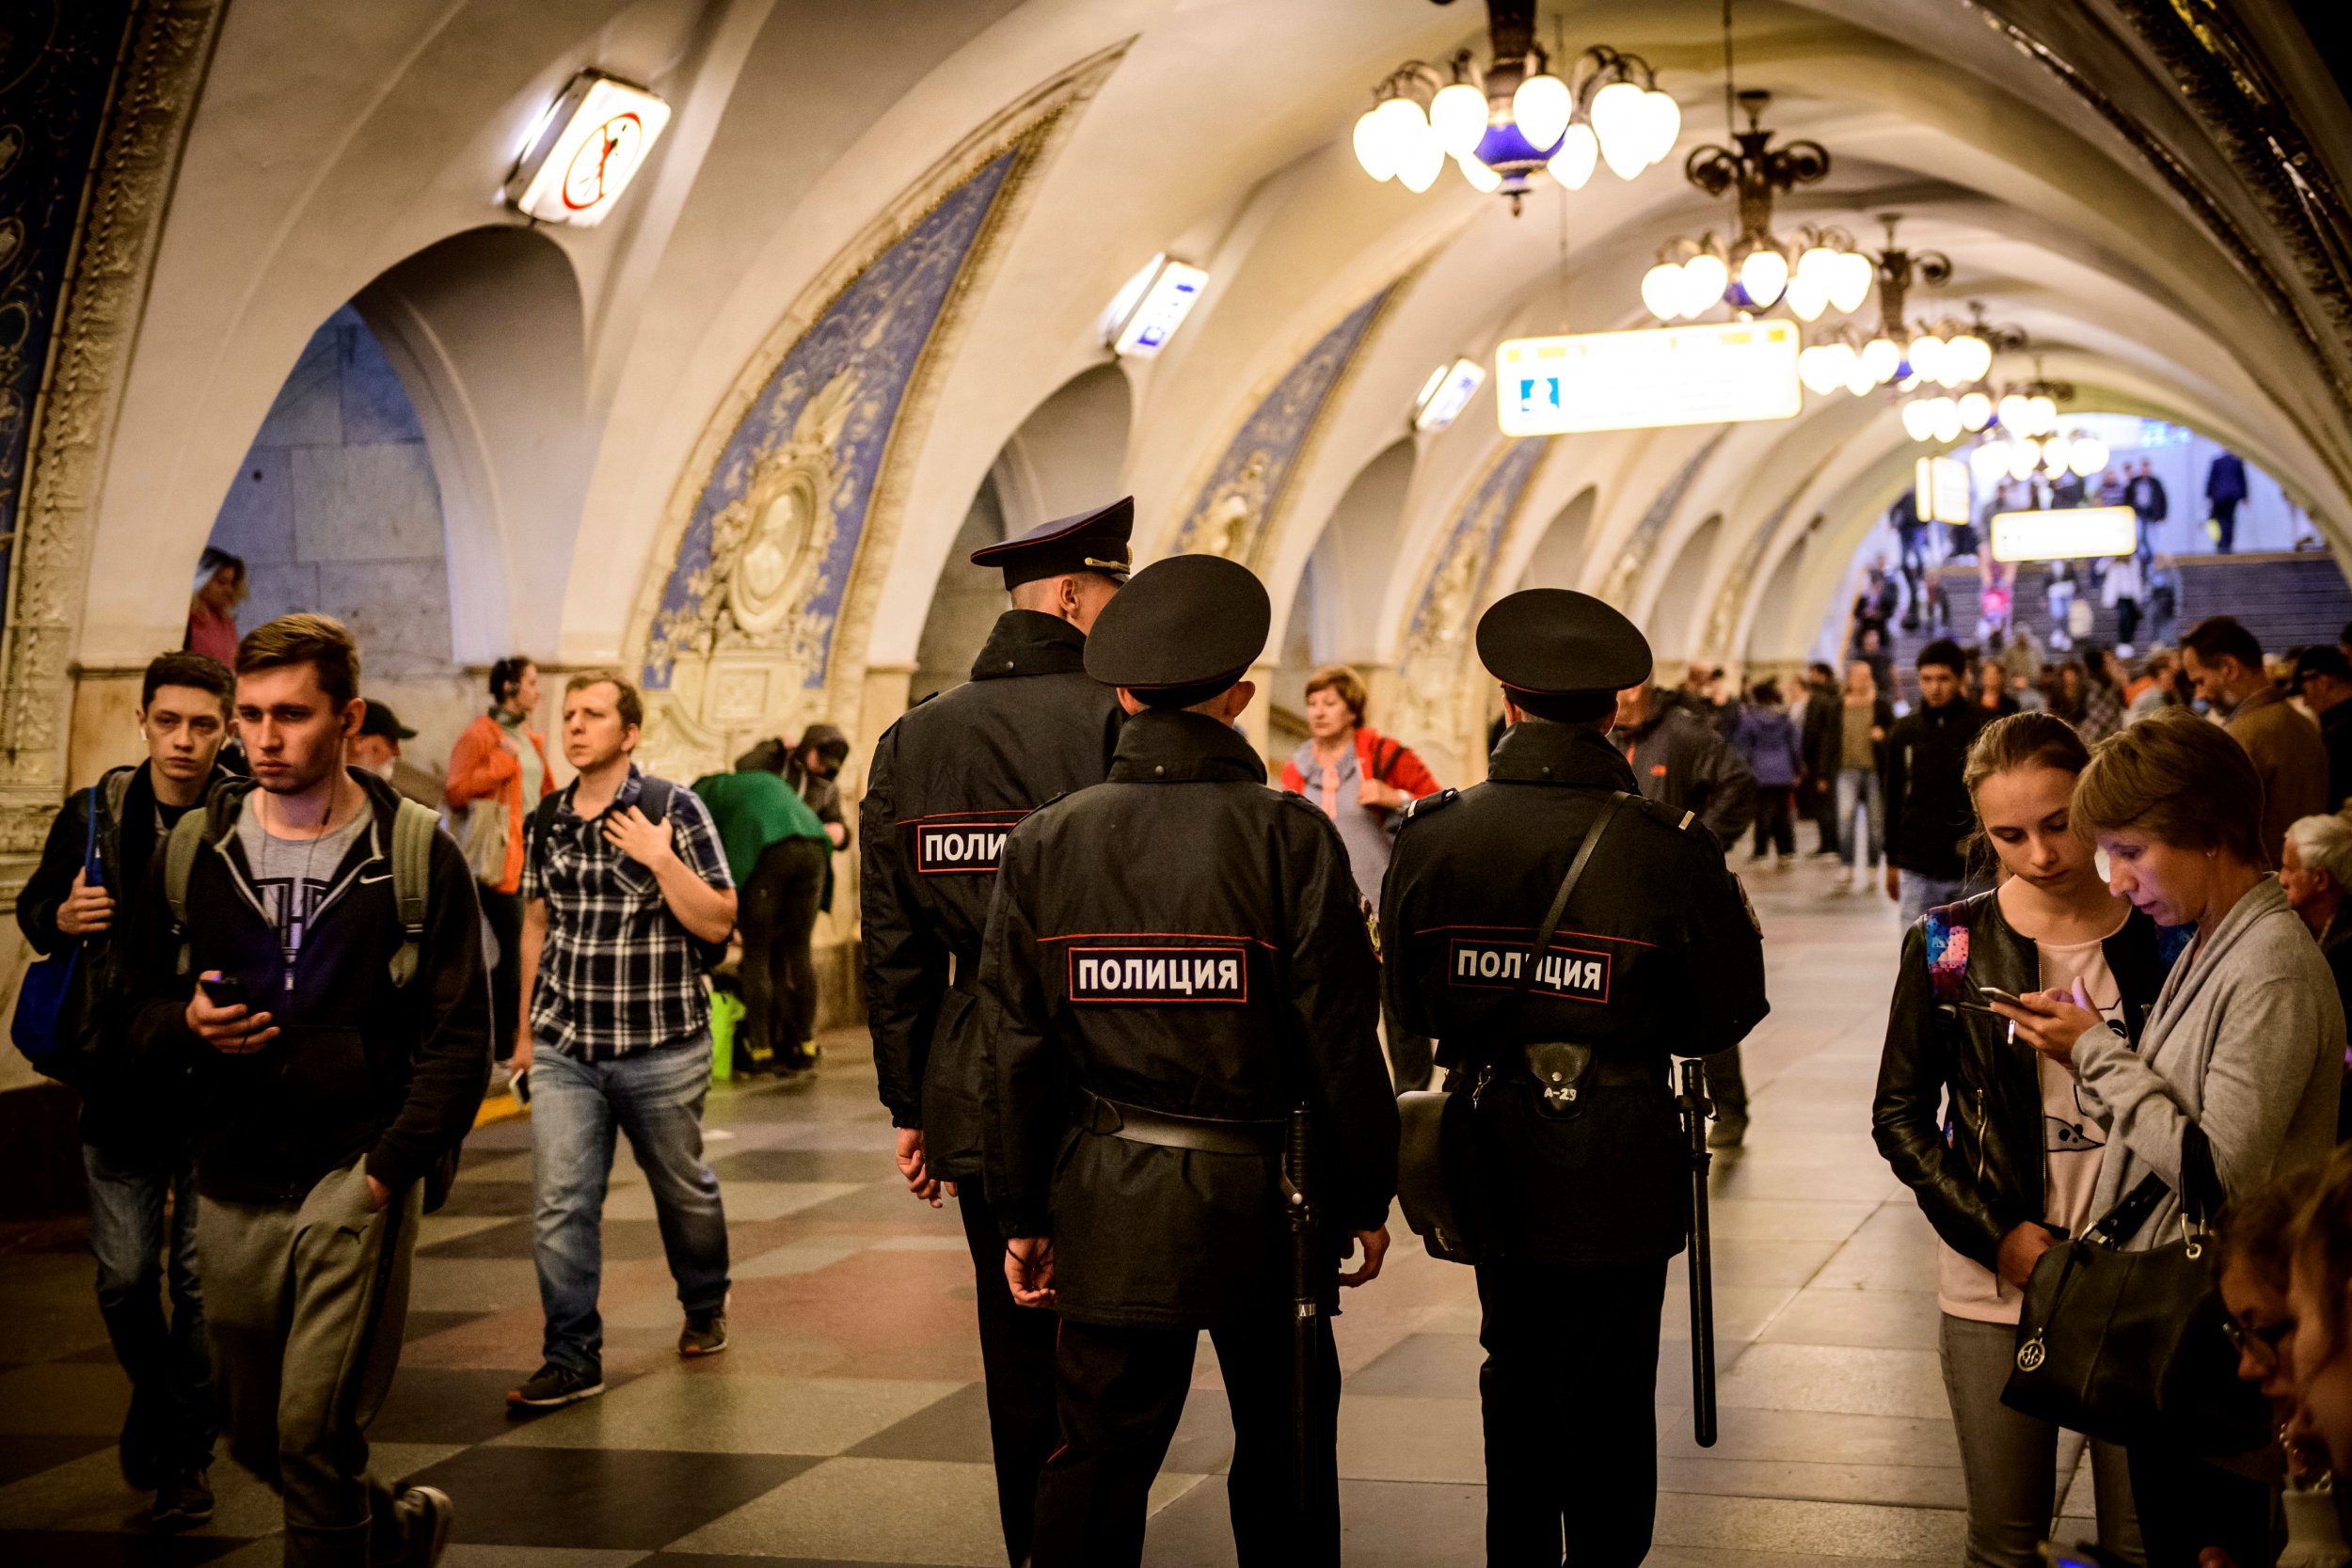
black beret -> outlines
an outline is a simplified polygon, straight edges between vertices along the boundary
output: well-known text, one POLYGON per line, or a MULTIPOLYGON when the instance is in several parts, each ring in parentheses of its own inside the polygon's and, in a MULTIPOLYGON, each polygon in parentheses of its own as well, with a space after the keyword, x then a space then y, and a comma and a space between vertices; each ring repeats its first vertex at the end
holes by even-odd
POLYGON ((1007 590, 1035 580, 1078 571, 1093 571, 1123 583, 1130 571, 1129 541, 1134 522, 1134 499, 1129 496, 1096 510, 1046 522, 1014 538, 974 551, 968 559, 975 565, 1001 567, 1007 590))
POLYGON ((1600 599, 1572 590, 1529 589, 1503 597, 1484 613, 1475 633, 1480 661, 1503 686, 1540 696, 1610 693, 1648 681, 1654 670, 1653 653, 1645 636, 1623 613, 1600 599))
POLYGON ((1139 690, 1202 691, 1201 701, 1238 681, 1264 649, 1271 624, 1271 603, 1264 586, 1248 568, 1216 555, 1190 554, 1166 558, 1142 570, 1102 610, 1085 644, 1086 673, 1103 685, 1139 690))

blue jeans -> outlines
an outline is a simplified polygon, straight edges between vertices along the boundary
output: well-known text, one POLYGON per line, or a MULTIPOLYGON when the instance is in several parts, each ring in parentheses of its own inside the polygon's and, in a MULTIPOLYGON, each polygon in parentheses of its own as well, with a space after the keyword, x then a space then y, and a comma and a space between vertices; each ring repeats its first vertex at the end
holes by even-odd
POLYGON ((118 1156, 85 1143, 83 1156, 89 1197, 89 1242, 97 1262, 97 1300, 119 1361, 135 1388, 123 1435, 126 1471, 201 1470, 210 1465, 218 1427, 215 1413, 211 1355, 199 1277, 196 1229, 198 1208, 192 1158, 118 1156), (167 1323, 164 1307, 167 1281, 172 1311, 167 1323), (167 1225, 167 1194, 173 1207, 167 1225))
POLYGON ((1867 865, 1876 870, 1882 858, 1884 814, 1883 780, 1875 768, 1842 768, 1837 776, 1836 789, 1838 816, 1838 846, 1843 864, 1851 869, 1856 863, 1859 845, 1855 826, 1857 806, 1867 805, 1867 865))
POLYGON ((1907 927, 1930 910, 1956 902, 1967 895, 1971 890, 1965 879, 1938 879, 1906 869, 1899 869, 1901 920, 1907 927))
POLYGON ((722 1310, 730 1289, 728 1242, 717 1178, 703 1161, 701 1116, 710 1074, 711 1044, 707 1037, 683 1046, 636 1053, 605 1062, 582 1062, 548 1048, 534 1051, 530 1073, 534 1149, 535 1259, 546 1323, 544 1359, 574 1370, 600 1370, 601 1322, 597 1307, 601 1271, 601 1215, 619 1132, 625 1132, 651 1190, 668 1263, 683 1307, 690 1316, 722 1310))

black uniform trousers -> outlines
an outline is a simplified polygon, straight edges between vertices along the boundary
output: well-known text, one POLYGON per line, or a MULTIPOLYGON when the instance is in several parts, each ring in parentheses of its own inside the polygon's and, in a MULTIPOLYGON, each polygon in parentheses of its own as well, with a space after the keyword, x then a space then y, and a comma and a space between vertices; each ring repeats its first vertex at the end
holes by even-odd
POLYGON ((816 1005, 816 980, 810 947, 832 847, 828 841, 796 836, 776 841, 763 850, 742 890, 739 918, 743 953, 739 978, 746 1010, 742 1034, 755 1058, 766 1064, 804 1051, 813 1037, 816 1005))
MULTIPOLYGON (((1150 1489, 1165 1459, 1183 1413, 1199 1341, 1199 1330, 1094 1325, 1063 1321, 1056 1373, 1064 1446, 1048 1461, 1039 1495, 1035 1568, 1129 1568, 1141 1562, 1150 1489)), ((1340 1375, 1327 1314, 1320 1318, 1311 1378, 1311 1419, 1307 1449, 1316 1463, 1314 1512, 1303 1523, 1296 1516, 1292 1496, 1294 1322, 1288 1300, 1211 1328, 1235 1433, 1228 1483, 1229 1505, 1239 1568, 1336 1568, 1340 1559, 1336 1449, 1340 1375)))
POLYGON ((1657 1480, 1655 1398, 1666 1261, 1613 1267, 1575 1267, 1494 1259, 1475 1270, 1483 1314, 1480 1338, 1486 1355, 1480 1376, 1487 1481, 1486 1546, 1488 1568, 1559 1568, 1564 1560, 1577 1568, 1636 1568, 1650 1548, 1656 1506, 1657 1480))
POLYGON ((1005 1275, 1006 1245, 977 1177, 959 1182, 959 1204, 974 1266, 979 1334, 1001 1522, 1009 1562, 1017 1566, 1030 1558, 1041 1472, 1060 1440, 1055 1389, 1056 1341, 1060 1321, 1052 1311, 1017 1306, 1005 1275))
POLYGON ((518 893, 503 893, 485 883, 476 883, 483 916, 495 940, 499 957, 490 975, 493 1011, 493 1055, 500 1063, 511 1060, 520 1025, 521 933, 524 921, 523 900, 518 893))

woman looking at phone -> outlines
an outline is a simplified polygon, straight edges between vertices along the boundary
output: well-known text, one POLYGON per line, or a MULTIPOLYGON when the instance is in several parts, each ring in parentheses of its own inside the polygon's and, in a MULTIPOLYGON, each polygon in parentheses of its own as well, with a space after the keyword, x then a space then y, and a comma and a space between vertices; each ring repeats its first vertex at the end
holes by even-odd
MULTIPOLYGON (((1907 933, 1872 1113, 1876 1144, 1939 1234, 1940 1360, 1961 1450, 1967 1502, 1965 1560, 1971 1568, 2029 1568, 2053 1516, 2058 1428, 2003 1406, 2024 1286, 2043 1251, 2088 1224, 2105 1148, 2104 1108, 2060 1063, 2038 1053, 1988 995, 2081 990, 2097 1010, 2037 1025, 2051 1035, 2092 1029, 2136 1039, 2156 998, 2170 953, 2155 923, 2110 892, 2074 826, 2071 799, 2090 755, 2073 727, 2048 713, 2025 712, 1988 722, 1971 746, 1963 775, 1981 835, 2003 875, 1996 890, 1926 913, 1907 933)), ((2101 1545, 2136 1559, 2140 1545, 2122 1449, 2097 1442, 2092 1458, 2101 1545)))
MULTIPOLYGON (((2103 1215, 2153 1173, 2166 1189, 2144 1222, 2117 1243, 2128 1251, 2153 1248, 2180 1237, 2185 1138, 2192 1122, 2201 1130, 2225 1197, 2252 1195, 2286 1170, 2323 1160, 2333 1144, 2346 1025, 2327 965, 2267 863, 2259 836, 2264 789, 2248 753, 2225 732, 2186 713, 2156 715, 2102 743, 2075 786, 2074 822, 2106 858, 2108 885, 2166 928, 2195 928, 2194 942, 2168 974, 2137 1049, 2092 1026, 2082 992, 2054 986, 2005 1011, 2036 1052, 2071 1069, 2106 1111, 2108 1149, 2092 1207, 2103 1215)), ((2150 1568, 2192 1568, 2203 1548, 2219 1547, 2239 1564, 2267 1561, 2268 1487, 2173 1444, 2155 1439, 2130 1444, 2129 1464, 2150 1568)))

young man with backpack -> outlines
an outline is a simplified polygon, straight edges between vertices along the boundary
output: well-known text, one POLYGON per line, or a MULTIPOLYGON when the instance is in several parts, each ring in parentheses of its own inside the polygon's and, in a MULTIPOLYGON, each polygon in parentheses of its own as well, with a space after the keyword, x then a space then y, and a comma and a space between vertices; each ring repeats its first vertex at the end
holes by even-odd
POLYGON ((344 745, 362 721, 358 650, 340 622, 306 613, 270 622, 239 644, 235 713, 253 776, 225 780, 173 827, 140 892, 124 946, 134 1009, 129 1042, 143 1072, 184 1073, 197 1149, 198 1243, 215 1373, 232 1456, 283 1497, 287 1568, 352 1568, 437 1561, 453 1522, 449 1498, 432 1487, 392 1488, 368 1471, 367 1432, 397 1369, 419 1218, 445 1196, 489 1074, 489 1008, 471 876, 431 812, 344 763, 344 745))
MULTIPOLYGON (((40 1070, 77 1089, 100 1307, 117 1356, 134 1388, 119 1448, 122 1473, 133 1488, 156 1494, 149 1522, 160 1528, 184 1528, 209 1519, 214 1502, 207 1476, 217 1431, 196 1244, 197 1196, 183 1070, 139 1071, 129 1056, 126 1017, 118 1003, 122 968, 113 941, 116 917, 135 908, 156 843, 208 793, 226 732, 231 685, 229 669, 206 655, 177 651, 155 658, 145 672, 137 721, 148 760, 109 769, 93 787, 71 795, 54 820, 40 861, 16 903, 17 920, 28 942, 51 963, 73 966, 56 991, 40 1070), (171 1317, 164 1311, 167 1252, 171 1317)), ((29 985, 20 1000, 20 1037, 36 994, 29 985)))
POLYGON ((644 721, 639 691, 615 671, 587 671, 568 680, 562 716, 562 747, 579 777, 533 812, 522 877, 524 1014, 511 1062, 532 1101, 535 1259, 546 1322, 542 1369, 507 1397, 514 1406, 560 1406, 601 1393, 600 1223, 618 1129, 645 1171, 686 1322, 677 1344, 682 1357, 724 1351, 729 1251, 718 1181, 703 1159, 701 1119, 711 1057, 707 974, 723 954, 738 913, 733 879, 711 815, 692 791, 640 773, 631 759, 644 721))

